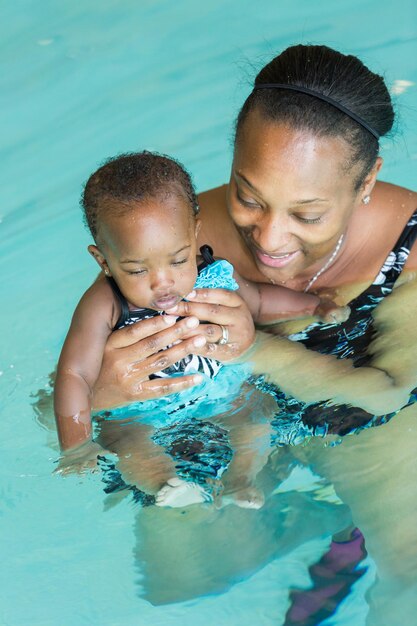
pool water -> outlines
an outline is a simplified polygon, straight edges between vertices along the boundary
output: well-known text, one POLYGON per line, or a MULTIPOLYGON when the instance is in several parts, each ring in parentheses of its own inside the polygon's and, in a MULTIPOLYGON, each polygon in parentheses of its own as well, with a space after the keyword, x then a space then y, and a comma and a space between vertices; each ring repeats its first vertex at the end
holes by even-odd
MULTIPOLYGON (((313 567, 329 549, 332 536, 352 524, 348 503, 356 501, 335 470, 345 463, 365 494, 382 486, 391 461, 417 458, 411 442, 417 438, 413 408, 387 425, 393 437, 390 449, 382 440, 383 426, 335 447, 319 441, 324 462, 312 464, 308 447, 275 455, 260 477, 267 503, 257 512, 230 505, 218 510, 209 504, 181 510, 139 506, 131 489, 108 489, 101 472, 63 477, 53 474, 58 455, 55 433, 51 427, 49 374, 53 370, 76 302, 97 272, 85 248, 91 241, 82 224, 78 203, 82 183, 103 159, 121 152, 150 148, 173 155, 188 166, 199 190, 226 182, 230 165, 233 120, 257 69, 280 49, 297 42, 323 43, 359 56, 373 69, 384 74, 396 97, 399 125, 396 139, 383 141, 385 164, 382 178, 413 188, 417 153, 417 4, 406 0, 399 7, 387 0, 349 3, 295 1, 290 5, 268 0, 261 3, 212 0, 204 3, 146 0, 62 2, 20 0, 0 6, 1 59, 2 147, 0 227, 2 280, 2 336, 0 352, 2 480, 0 498, 2 549, 0 620, 1 626, 127 626, 212 625, 238 626, 284 624, 291 589, 309 589, 313 567), (381 459, 367 463, 367 451, 381 437, 381 459), (349 458, 360 445, 364 452, 362 466, 349 466, 349 458)), ((371 551, 395 517, 380 520, 377 511, 365 537, 369 555, 359 559, 347 593, 339 599, 334 615, 303 624, 365 625, 377 571, 371 551)), ((402 497, 397 519, 416 524, 410 504, 414 497, 411 476, 401 484, 387 484, 402 497)), ((397 622, 411 625, 415 615, 411 599, 397 622)), ((354 522, 364 530, 369 520, 359 505, 354 522)), ((392 576, 393 596, 403 589, 401 572, 392 576)), ((391 475, 401 475, 401 467, 394 466, 391 475)))

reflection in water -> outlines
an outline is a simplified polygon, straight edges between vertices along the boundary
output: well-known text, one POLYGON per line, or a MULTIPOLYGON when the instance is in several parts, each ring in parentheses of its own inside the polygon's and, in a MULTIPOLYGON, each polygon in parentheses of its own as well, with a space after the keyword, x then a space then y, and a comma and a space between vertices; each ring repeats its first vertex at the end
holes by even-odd
POLYGON ((125 409, 101 413, 98 417, 99 431, 96 438, 104 449, 108 449, 118 455, 118 468, 127 482, 155 497, 157 505, 181 506, 209 499, 228 498, 247 508, 259 508, 263 503, 263 494, 255 485, 256 477, 270 455, 271 425, 276 409, 276 402, 272 395, 263 393, 253 385, 242 381, 242 374, 248 377, 247 367, 234 366, 222 368, 214 380, 207 380, 205 384, 178 397, 168 397, 163 400, 135 404, 125 409), (173 486, 173 476, 178 485, 173 486))
MULTIPOLYGON (((342 445, 323 447, 329 438, 312 438, 306 447, 293 447, 293 452, 321 475, 332 482, 340 498, 350 507, 353 520, 365 536, 367 549, 378 567, 378 581, 369 594, 370 612, 367 625, 412 623, 417 607, 417 526, 415 522, 417 515, 416 483, 417 475, 417 442, 416 407, 417 361, 415 357, 415 348, 417 344, 417 327, 413 321, 417 307, 417 284, 414 272, 401 274, 393 293, 384 299, 371 314, 375 321, 369 353, 372 357, 372 371, 367 366, 356 369, 342 359, 336 362, 320 358, 313 368, 311 361, 316 356, 300 347, 300 359, 290 381, 288 368, 282 375, 279 360, 267 354, 268 364, 273 362, 275 380, 285 379, 286 388, 300 400, 295 422, 305 425, 312 415, 314 424, 322 434, 329 432, 346 433, 346 428, 361 426, 356 436, 344 436, 342 445), (355 400, 362 406, 372 407, 382 417, 372 418, 371 409, 364 411, 346 404, 355 404, 355 400), (411 403, 400 411, 391 408, 411 403), (322 403, 323 392, 331 401, 322 403), (341 398, 346 398, 344 406, 337 406, 341 398), (313 404, 304 408, 302 401, 313 404), (321 397, 316 394, 320 388, 321 397)), ((354 285, 356 292, 364 287, 354 285)))
POLYGON ((305 590, 298 589, 290 592, 291 604, 287 613, 284 626, 294 626, 320 624, 334 613, 336 608, 351 592, 354 585, 366 572, 366 567, 361 563, 367 556, 362 533, 357 528, 352 531, 351 535, 347 541, 332 541, 328 551, 323 556, 318 563, 310 566, 309 571, 312 583, 311 587, 305 590))
MULTIPOLYGON (((118 453, 118 461, 102 460, 104 491, 108 494, 105 501, 106 509, 115 505, 126 496, 134 502, 135 566, 138 576, 138 594, 156 606, 190 600, 203 596, 225 592, 236 584, 249 578, 273 561, 291 553, 311 540, 325 540, 325 550, 331 536, 342 531, 351 525, 350 510, 336 497, 330 484, 309 471, 293 456, 291 447, 274 452, 257 476, 256 485, 265 497, 265 504, 258 510, 251 510, 220 502, 179 508, 159 508, 152 505, 153 497, 143 493, 140 482, 136 482, 135 469, 141 463, 136 444, 143 436, 140 422, 131 419, 105 420, 99 422, 100 436, 102 444, 118 453)), ((181 441, 171 441, 171 450, 183 476, 189 475, 193 480, 206 480, 208 475, 214 476, 220 463, 227 467, 231 458, 230 444, 221 427, 215 424, 207 430, 209 437, 204 437, 204 425, 199 427, 193 423, 194 434, 181 441)), ((258 410, 271 410, 271 397, 251 388, 244 404, 258 410)), ((307 573, 307 568, 322 556, 313 552, 294 564, 307 573)), ((37 406, 38 410, 42 407, 42 421, 47 417, 48 395, 43 393, 37 406)), ((289 602, 289 589, 279 605, 283 620, 289 602)), ((283 582, 278 580, 276 592, 281 592, 283 582)))
POLYGON ((358 436, 346 436, 341 445, 325 448, 320 440, 312 439, 307 447, 294 449, 316 471, 332 482, 338 495, 350 508, 353 520, 365 537, 367 551, 376 563, 378 575, 377 582, 370 592, 368 599, 371 609, 367 624, 374 626, 413 623, 417 609, 417 500, 416 496, 417 472, 417 407, 415 404, 403 410, 387 424, 361 432, 358 436))
MULTIPOLYGON (((157 605, 224 591, 236 583, 250 576, 281 555, 290 552, 310 539, 340 532, 353 522, 363 533, 369 555, 376 563, 379 578, 368 594, 369 611, 367 626, 412 624, 417 610, 417 497, 417 408, 413 405, 404 409, 386 424, 363 430, 357 435, 337 439, 314 437, 302 445, 278 448, 258 476, 255 484, 265 493, 265 505, 258 510, 246 510, 230 504, 217 509, 213 503, 176 509, 159 509, 153 506, 135 509, 135 557, 141 595, 157 605), (325 481, 319 488, 307 490, 291 483, 294 467, 310 468, 325 481), (333 485, 344 506, 323 495, 324 485, 333 485)), ((410 319, 415 315, 416 293, 415 282, 404 282, 375 311, 376 322, 384 329, 384 334, 373 339, 373 362, 383 371, 388 370, 408 386, 417 380, 417 368, 414 348, 417 336, 410 336, 410 319)), ((107 504, 124 495, 134 495, 134 463, 126 457, 134 452, 135 426, 108 422, 109 443, 126 446, 119 453, 119 466, 113 477, 113 486, 120 480, 107 504)), ((320 591, 317 578, 324 564, 328 567, 332 549, 331 545, 327 555, 320 555, 309 564, 312 589, 311 595, 293 592, 292 607, 286 606, 288 624, 300 622, 300 606, 307 608, 320 591)), ((196 479, 191 469, 207 467, 204 449, 188 440, 188 447, 173 443, 176 463, 183 454, 182 469, 196 479)), ((297 378, 293 381, 294 396, 315 402, 313 386, 308 386, 309 379, 299 375, 304 362, 300 361, 297 378)), ((218 457, 227 465, 231 457, 227 439, 212 437, 210 454, 215 460, 217 447, 218 457)), ((373 389, 358 376, 355 380, 355 393, 361 398, 366 393, 389 398, 396 389, 373 389)), ((52 418, 49 393, 38 398, 37 409, 43 422, 52 418)), ((332 385, 351 385, 347 376, 337 377, 337 373, 330 378, 322 377, 326 389, 332 396, 332 385)), ((321 609, 335 608, 335 596, 329 596, 321 609)), ((306 624, 318 624, 317 617, 310 616, 306 624)), ((344 411, 338 406, 335 415, 344 411)), ((357 568, 350 574, 359 575, 357 568)))
MULTIPOLYGON (((141 446, 144 430, 139 419, 112 420, 110 413, 100 424, 99 438, 103 446, 117 452, 119 459, 117 466, 108 465, 104 469, 105 490, 117 499, 124 493, 143 506, 135 515, 135 551, 136 569, 140 575, 139 594, 155 606, 185 601, 210 594, 224 592, 236 583, 248 578, 266 565, 310 540, 339 533, 351 525, 349 509, 338 500, 329 484, 318 478, 307 488, 305 475, 301 483, 303 489, 299 490, 294 479, 295 469, 303 466, 291 455, 291 448, 276 451, 265 466, 264 456, 258 452, 263 468, 257 476, 256 487, 265 495, 265 502, 259 510, 247 510, 233 504, 226 505, 223 493, 211 504, 172 509, 159 509, 148 505, 154 503, 141 489, 142 467, 141 446)), ((236 450, 237 437, 226 439, 224 428, 216 427, 216 416, 209 416, 213 423, 192 419, 183 424, 161 429, 166 451, 172 456, 181 475, 200 482, 217 476, 219 467, 226 497, 230 488, 227 478, 236 450)), ((251 409, 253 414, 274 416, 275 403, 271 404, 272 397, 244 384, 238 402, 228 403, 228 411, 222 415, 221 424, 229 427, 229 433, 240 429, 238 405, 251 409)), ((348 576, 361 559, 357 557, 353 562, 339 564, 339 568, 329 569, 330 589, 334 586, 337 577, 337 592, 324 597, 322 611, 332 614, 364 570, 348 576)), ((340 556, 340 544, 331 543, 326 562, 335 564, 335 555, 340 556)), ((305 598, 300 595, 293 597, 294 609, 303 605, 305 598)), ((312 585, 316 584, 313 559, 310 570, 312 585)), ((282 606, 282 620, 288 606, 282 606)), ((211 405, 211 413, 215 412, 216 405, 211 405)), ((248 447, 249 441, 245 440, 243 447, 248 447)), ((252 449, 256 449, 252 435, 252 449)), ((205 403, 200 403, 200 413, 205 403)), ((245 431, 244 421, 240 427, 245 431)))
POLYGON ((137 512, 135 522, 136 543, 134 552, 137 570, 142 574, 138 592, 153 604, 157 605, 187 600, 204 595, 224 592, 233 585, 249 577, 273 560, 289 552, 311 539, 326 536, 342 530, 350 523, 349 509, 339 502, 335 503, 316 498, 316 491, 274 493, 279 472, 288 467, 288 458, 285 463, 274 468, 273 462, 264 469, 260 478, 260 483, 266 494, 265 505, 257 511, 244 509, 231 504, 218 509, 212 505, 196 505, 183 509, 159 509, 155 507, 145 508, 137 512))

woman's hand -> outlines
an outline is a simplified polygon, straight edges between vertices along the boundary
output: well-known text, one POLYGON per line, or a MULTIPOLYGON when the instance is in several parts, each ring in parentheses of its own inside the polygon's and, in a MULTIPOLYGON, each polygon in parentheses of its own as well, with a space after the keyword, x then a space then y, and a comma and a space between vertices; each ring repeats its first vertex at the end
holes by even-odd
POLYGON ((196 316, 200 321, 198 332, 205 338, 205 342, 200 346, 193 349, 192 353, 213 358, 220 361, 225 362, 238 359, 251 347, 255 339, 255 332, 254 323, 250 312, 245 302, 236 292, 220 289, 198 289, 188 294, 186 301, 182 301, 167 313, 182 316, 196 316))
POLYGON ((255 336, 253 320, 245 303, 236 293, 218 289, 201 289, 187 296, 191 301, 181 302, 167 315, 154 317, 136 324, 132 324, 111 334, 106 345, 99 377, 94 386, 92 404, 93 411, 160 397, 185 390, 200 383, 203 378, 199 374, 177 377, 149 380, 149 376, 192 354, 208 356, 225 362, 239 358, 253 343, 255 336), (177 322, 175 316, 183 316, 186 318, 177 322), (217 343, 223 338, 228 340, 222 345, 217 343), (200 323, 199 318, 206 321, 200 323))
POLYGON ((154 317, 125 327, 112 333, 106 344, 100 373, 93 390, 92 409, 97 410, 119 406, 136 401, 142 401, 159 397, 182 391, 201 382, 202 377, 197 375, 149 380, 149 376, 169 366, 190 354, 195 353, 204 345, 206 340, 199 332, 199 321, 195 316, 176 322, 176 316, 168 315, 154 317), (163 349, 174 343, 170 349, 163 349))

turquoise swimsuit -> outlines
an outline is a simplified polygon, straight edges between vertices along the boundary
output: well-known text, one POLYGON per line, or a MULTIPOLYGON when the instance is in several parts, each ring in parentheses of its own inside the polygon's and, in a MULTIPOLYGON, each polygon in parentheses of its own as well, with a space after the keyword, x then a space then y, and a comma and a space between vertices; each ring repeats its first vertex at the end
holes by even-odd
MULTIPOLYGON (((100 416, 111 419, 131 419, 140 415, 140 422, 150 424, 156 428, 162 428, 178 422, 193 418, 197 414, 207 419, 218 414, 219 401, 223 411, 226 411, 239 393, 243 381, 250 377, 250 368, 248 364, 231 365, 225 366, 214 359, 197 355, 190 355, 149 377, 153 379, 197 373, 203 374, 203 383, 182 392, 143 402, 138 402, 107 412, 101 412, 100 416)), ((214 260, 210 246, 203 246, 200 251, 204 261, 198 266, 198 276, 194 288, 219 288, 237 291, 238 285, 233 276, 233 266, 225 260, 214 260)), ((126 300, 119 290, 113 279, 108 279, 120 305, 121 313, 114 329, 116 330, 162 314, 163 312, 145 308, 137 309, 130 309, 126 300)))
MULTIPOLYGON (((206 245, 201 247, 200 251, 203 261, 198 267, 198 275, 194 288, 219 288, 231 290, 238 290, 238 285, 233 276, 233 266, 226 260, 214 260, 212 249, 206 245)), ((216 360, 196 355, 190 355, 167 368, 150 376, 151 379, 164 378, 181 374, 185 375, 199 372, 210 378, 215 378, 222 365, 216 360)), ((107 278, 121 307, 121 313, 113 330, 117 330, 131 324, 135 324, 148 319, 165 313, 147 308, 131 309, 126 299, 120 291, 113 278, 107 278)))

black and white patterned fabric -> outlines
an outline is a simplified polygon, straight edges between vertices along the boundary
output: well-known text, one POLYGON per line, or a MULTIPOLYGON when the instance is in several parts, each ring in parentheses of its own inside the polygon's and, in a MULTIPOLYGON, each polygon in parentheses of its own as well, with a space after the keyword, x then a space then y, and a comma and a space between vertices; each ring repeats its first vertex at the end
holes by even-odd
MULTIPOLYGON (((303 343, 307 348, 342 359, 349 358, 355 367, 366 365, 372 357, 367 350, 376 333, 372 313, 378 304, 392 292, 396 281, 404 268, 412 247, 417 238, 417 209, 407 223, 396 244, 389 254, 374 281, 366 290, 350 302, 351 314, 348 320, 340 325, 314 322, 301 332, 288 336, 291 340, 303 343)), ((275 441, 278 445, 301 443, 307 436, 332 434, 343 435, 386 422, 393 417, 394 413, 376 417, 359 408, 323 402, 308 405, 288 396, 276 387, 257 380, 256 384, 274 395, 278 404, 278 412, 274 421, 275 441)), ((416 390, 410 396, 409 404, 414 403, 417 397, 416 390)))
MULTIPOLYGON (((238 290, 238 285, 233 277, 233 266, 225 260, 214 260, 213 251, 208 245, 199 248, 204 261, 198 266, 198 275, 194 288, 220 288, 232 290, 238 290)), ((165 378, 177 375, 185 375, 199 372, 209 378, 214 378, 222 367, 221 363, 214 359, 197 355, 189 355, 165 369, 150 375, 150 379, 165 378)), ((115 282, 112 278, 107 278, 121 307, 121 313, 113 331, 165 313, 153 309, 143 308, 132 310, 115 282)))

